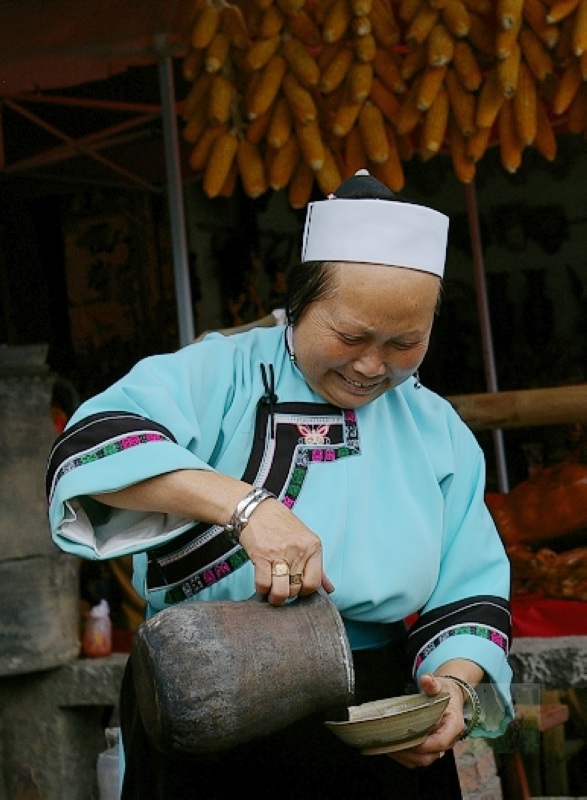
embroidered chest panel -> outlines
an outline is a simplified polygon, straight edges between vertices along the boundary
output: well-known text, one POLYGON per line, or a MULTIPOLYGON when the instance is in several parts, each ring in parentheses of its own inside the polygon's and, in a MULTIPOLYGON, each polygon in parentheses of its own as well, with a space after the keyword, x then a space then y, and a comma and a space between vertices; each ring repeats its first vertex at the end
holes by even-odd
MULTIPOLYGON (((275 494, 290 509, 294 508, 310 470, 325 469, 339 459, 360 454, 360 440, 355 412, 323 404, 279 403, 270 408, 263 405, 259 407, 252 448, 242 480, 257 486, 263 486, 275 494)), ((165 599, 167 603, 179 602, 193 596, 231 574, 248 561, 248 556, 241 546, 233 544, 222 526, 199 523, 170 542, 148 553, 147 587, 150 591, 166 590, 165 599)))

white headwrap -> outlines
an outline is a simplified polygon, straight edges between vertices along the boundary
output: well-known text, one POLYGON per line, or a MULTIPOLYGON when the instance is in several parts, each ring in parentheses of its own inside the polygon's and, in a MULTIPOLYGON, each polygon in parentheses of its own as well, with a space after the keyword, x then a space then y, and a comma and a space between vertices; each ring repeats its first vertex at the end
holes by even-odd
POLYGON ((395 200, 362 198, 358 199, 330 196, 330 199, 309 203, 304 230, 301 262, 314 261, 373 263, 408 268, 428 272, 442 277, 444 271, 448 230, 448 216, 425 206, 395 200))

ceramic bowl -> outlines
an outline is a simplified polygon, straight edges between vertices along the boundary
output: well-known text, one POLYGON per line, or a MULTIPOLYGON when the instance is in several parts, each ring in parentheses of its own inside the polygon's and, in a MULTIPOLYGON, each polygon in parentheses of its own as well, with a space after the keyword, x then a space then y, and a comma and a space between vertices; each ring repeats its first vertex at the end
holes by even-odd
POLYGON ((420 693, 370 702, 348 708, 348 721, 326 721, 326 725, 337 737, 350 746, 360 749, 363 754, 381 754, 400 750, 415 746, 423 742, 432 729, 439 723, 450 698, 450 693, 441 693, 432 697, 420 693))

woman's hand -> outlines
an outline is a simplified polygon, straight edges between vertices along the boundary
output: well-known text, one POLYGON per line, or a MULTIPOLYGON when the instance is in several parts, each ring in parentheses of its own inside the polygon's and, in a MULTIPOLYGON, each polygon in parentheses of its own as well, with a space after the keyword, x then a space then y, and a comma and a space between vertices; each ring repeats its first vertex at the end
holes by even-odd
POLYGON ((274 605, 282 605, 288 598, 310 594, 322 586, 328 593, 334 590, 333 586, 322 570, 322 548, 320 538, 279 501, 270 499, 263 502, 255 509, 241 535, 240 541, 254 565, 255 573, 255 585, 257 592, 267 595, 269 602, 274 605))
POLYGON ((463 714, 464 696, 458 684, 449 678, 427 674, 423 674, 420 679, 420 689, 429 696, 434 696, 441 692, 448 692, 451 696, 440 723, 427 737, 423 743, 415 747, 389 754, 390 757, 409 768, 422 767, 428 766, 444 755, 446 751, 452 748, 462 735, 465 727, 463 714))

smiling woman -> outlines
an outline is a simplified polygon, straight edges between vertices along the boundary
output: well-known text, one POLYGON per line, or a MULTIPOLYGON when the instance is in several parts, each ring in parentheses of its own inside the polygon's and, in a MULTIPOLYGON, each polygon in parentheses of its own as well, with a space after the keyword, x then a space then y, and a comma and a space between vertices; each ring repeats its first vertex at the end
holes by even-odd
POLYGON ((81 406, 52 450, 47 481, 53 537, 63 549, 91 559, 134 553, 134 582, 146 599, 148 617, 182 602, 240 601, 260 592, 275 608, 324 588, 341 614, 352 650, 356 704, 417 691, 432 697, 448 692, 450 698, 440 724, 420 742, 389 754, 365 757, 331 735, 319 710, 292 724, 271 725, 271 735, 243 734, 243 744, 213 754, 161 752, 152 740, 138 710, 133 655, 129 660, 121 695, 121 724, 126 760, 122 798, 193 797, 193 786, 206 798, 232 798, 233 786, 222 777, 238 771, 240 785, 261 797, 389 797, 391 791, 404 800, 452 800, 461 796, 451 747, 461 736, 500 736, 511 717, 509 651, 509 564, 484 500, 485 476, 482 450, 450 404, 412 378, 428 349, 444 268, 448 221, 439 211, 401 201, 363 170, 341 185, 334 195, 308 207, 300 264, 291 268, 286 299, 287 325, 247 330, 229 337, 215 332, 176 353, 145 359, 109 389, 81 406), (407 631, 404 619, 416 620, 407 631))

